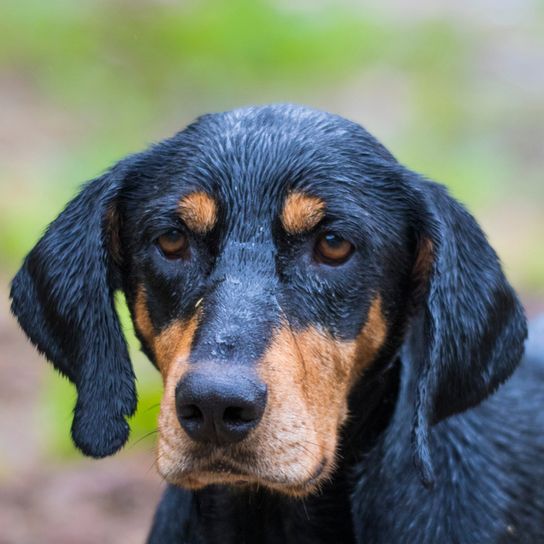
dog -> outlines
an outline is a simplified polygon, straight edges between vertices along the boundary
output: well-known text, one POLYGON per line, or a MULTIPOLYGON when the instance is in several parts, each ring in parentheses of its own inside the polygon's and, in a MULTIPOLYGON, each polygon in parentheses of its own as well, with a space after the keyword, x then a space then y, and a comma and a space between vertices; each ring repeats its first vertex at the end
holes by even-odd
POLYGON ((71 433, 74 443, 86 455, 100 459, 121 449, 130 435, 127 420, 136 410, 135 379, 114 304, 114 292, 123 291, 143 351, 163 376, 164 388, 158 424, 158 471, 168 483, 149 534, 149 543, 465 543, 542 542, 544 538, 544 356, 529 344, 524 355, 527 327, 522 306, 503 274, 499 261, 473 217, 440 186, 405 168, 361 126, 340 117, 298 105, 271 105, 202 116, 176 135, 124 159, 82 188, 32 249, 11 284, 12 311, 31 341, 78 388, 71 433))

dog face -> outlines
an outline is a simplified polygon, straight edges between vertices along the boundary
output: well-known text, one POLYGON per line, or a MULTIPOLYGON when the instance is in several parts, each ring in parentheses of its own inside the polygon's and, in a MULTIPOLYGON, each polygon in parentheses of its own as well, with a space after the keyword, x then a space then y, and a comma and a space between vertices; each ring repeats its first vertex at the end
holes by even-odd
POLYGON ((159 419, 158 467, 162 475, 172 483, 195 489, 211 484, 257 484, 291 495, 307 495, 333 473, 341 428, 349 417, 349 395, 365 376, 390 360, 410 333, 413 354, 423 352, 412 368, 418 385, 428 380, 432 387, 418 389, 419 407, 415 436, 425 465, 427 424, 479 401, 513 370, 515 354, 494 353, 495 333, 490 336, 476 370, 488 381, 471 384, 450 403, 441 380, 464 384, 462 352, 438 366, 422 344, 453 335, 439 312, 461 309, 467 343, 480 341, 485 330, 497 328, 502 347, 505 334, 515 335, 517 351, 524 332, 520 310, 490 248, 472 219, 445 194, 407 171, 362 128, 341 118, 296 106, 271 106, 205 116, 174 137, 118 164, 112 171, 90 184, 67 208, 28 257, 12 287, 13 311, 33 341, 77 385, 79 396, 72 431, 75 442, 86 453, 99 457, 113 452, 125 442, 128 432, 125 419, 136 407, 132 373, 111 300, 115 289, 123 288, 142 347, 163 376, 164 390, 159 419), (476 263, 464 245, 444 240, 450 226, 437 220, 438 208, 459 228, 458 238, 466 228, 483 261, 476 263), (461 298, 478 289, 476 271, 493 278, 493 292, 472 315, 461 298), (437 276, 439 261, 463 270, 464 294, 454 293, 456 277, 447 286, 437 276), (495 299, 501 311, 499 327, 492 321, 495 299))
POLYGON ((117 208, 123 220, 120 243, 126 268, 126 290, 137 334, 164 378, 164 392, 159 423, 159 468, 166 479, 192 488, 212 483, 256 482, 290 493, 307 493, 332 472, 339 430, 348 415, 347 399, 350 389, 387 343, 389 321, 401 310, 411 269, 405 220, 384 198, 383 190, 359 174, 355 180, 352 173, 359 169, 356 148, 350 156, 345 144, 357 127, 325 115, 321 118, 296 111, 249 111, 203 118, 168 144, 173 152, 153 170, 145 170, 151 182, 129 186, 117 208))

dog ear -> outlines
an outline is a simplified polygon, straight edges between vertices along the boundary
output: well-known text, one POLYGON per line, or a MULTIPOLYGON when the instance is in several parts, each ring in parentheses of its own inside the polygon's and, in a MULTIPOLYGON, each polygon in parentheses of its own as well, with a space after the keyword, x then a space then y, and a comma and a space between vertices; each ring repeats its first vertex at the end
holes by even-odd
POLYGON ((49 226, 44 235, 25 259, 11 286, 12 312, 32 342, 53 364, 57 369, 75 384, 78 394, 71 431, 75 444, 84 454, 98 458, 112 454, 124 445, 129 435, 129 428, 126 418, 134 413, 136 406, 135 380, 126 345, 114 306, 114 293, 119 274, 112 251, 112 220, 115 213, 115 204, 122 187, 131 159, 125 159, 105 174, 85 185, 80 193, 49 226))
POLYGON ((496 390, 512 373, 521 359, 526 332, 526 321, 522 307, 503 273, 497 256, 473 217, 439 185, 416 178, 413 185, 417 211, 418 250, 414 270, 419 309, 414 320, 409 347, 415 385, 415 411, 412 437, 415 449, 415 461, 424 485, 432 485, 433 473, 429 443, 430 426, 449 416, 476 405, 496 390))

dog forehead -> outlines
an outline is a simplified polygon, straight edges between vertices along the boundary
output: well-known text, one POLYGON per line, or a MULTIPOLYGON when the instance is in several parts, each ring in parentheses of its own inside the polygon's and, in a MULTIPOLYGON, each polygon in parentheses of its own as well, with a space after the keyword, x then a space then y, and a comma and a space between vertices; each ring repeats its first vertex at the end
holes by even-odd
POLYGON ((230 111, 224 114, 213 114, 200 119, 187 129, 188 137, 198 140, 199 152, 194 155, 195 164, 203 172, 207 172, 223 187, 234 189, 255 189, 262 185, 267 189, 273 181, 279 186, 283 182, 291 181, 304 173, 331 161, 331 134, 345 134, 345 130, 337 125, 348 122, 330 115, 303 108, 287 107, 264 107, 230 111))
POLYGON ((312 191, 312 182, 324 176, 325 171, 334 170, 337 159, 325 139, 333 134, 339 136, 346 131, 341 128, 342 122, 347 122, 329 114, 292 106, 238 109, 224 114, 213 114, 202 117, 184 131, 180 145, 192 148, 193 152, 184 174, 191 184, 216 198, 228 222, 238 224, 250 221, 249 228, 254 227, 250 220, 257 218, 261 221, 270 221, 279 215, 288 192, 302 185, 306 191, 312 191))
POLYGON ((175 215, 181 200, 191 193, 201 192, 213 197, 218 214, 216 224, 231 232, 236 230, 242 239, 253 239, 261 231, 270 233, 270 226, 281 217, 285 202, 290 192, 297 191, 321 198, 326 212, 341 217, 365 217, 374 209, 387 206, 380 194, 380 187, 396 164, 394 158, 359 125, 338 116, 299 106, 279 105, 247 108, 203 116, 173 137, 152 147, 138 165, 139 171, 128 189, 128 201, 135 217, 165 214, 175 215))

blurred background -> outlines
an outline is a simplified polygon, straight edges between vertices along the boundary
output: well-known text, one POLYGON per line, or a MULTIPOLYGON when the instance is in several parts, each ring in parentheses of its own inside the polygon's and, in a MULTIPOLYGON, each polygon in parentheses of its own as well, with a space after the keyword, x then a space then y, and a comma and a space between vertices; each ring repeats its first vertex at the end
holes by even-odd
POLYGON ((137 370, 140 401, 129 445, 116 457, 100 461, 84 460, 68 439, 75 390, 38 357, 19 331, 8 311, 8 283, 22 258, 80 185, 122 157, 175 132, 201 113, 275 101, 299 102, 338 113, 361 123, 409 167, 443 183, 476 214, 503 261, 507 274, 522 296, 530 316, 544 309, 544 2, 540 0, 470 0, 445 3, 428 0, 352 1, 301 0, 78 0, 3 0, 0 22, 0 522, 0 543, 142 543, 162 487, 152 459, 161 382, 139 351, 121 299, 119 306, 137 370))

